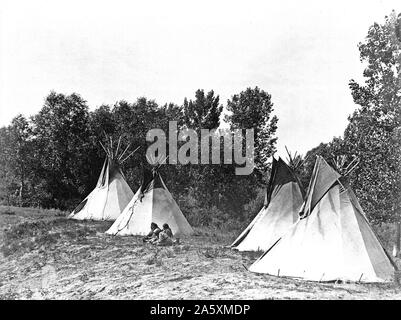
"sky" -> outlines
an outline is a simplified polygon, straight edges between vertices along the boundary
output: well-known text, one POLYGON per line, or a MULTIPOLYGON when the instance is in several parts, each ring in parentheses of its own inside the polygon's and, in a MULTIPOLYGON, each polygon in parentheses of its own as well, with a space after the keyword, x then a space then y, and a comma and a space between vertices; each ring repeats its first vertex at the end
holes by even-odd
POLYGON ((303 154, 320 143, 329 141, 335 136, 341 136, 347 124, 347 118, 355 108, 348 86, 349 79, 362 80, 363 65, 359 58, 358 44, 367 35, 368 29, 375 21, 381 23, 393 9, 401 13, 401 2, 397 0, 350 0, 324 1, 320 0, 240 1, 180 1, 176 0, 152 1, 28 0, 0 0, 0 126, 7 125, 19 112, 28 117, 38 112, 43 105, 44 99, 51 90, 66 94, 77 92, 87 101, 91 111, 103 104, 113 104, 119 100, 135 101, 139 97, 144 96, 161 104, 169 102, 181 104, 185 97, 192 98, 197 89, 214 90, 223 105, 233 95, 249 87, 257 86, 271 94, 275 113, 279 118, 277 134, 278 155, 285 156, 285 147, 303 154))

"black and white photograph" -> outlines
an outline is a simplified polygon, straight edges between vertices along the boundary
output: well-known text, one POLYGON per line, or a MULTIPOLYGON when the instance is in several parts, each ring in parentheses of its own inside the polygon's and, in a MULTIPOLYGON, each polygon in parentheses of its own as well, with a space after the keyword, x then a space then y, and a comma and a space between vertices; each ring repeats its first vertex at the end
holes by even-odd
POLYGON ((116 300, 147 301, 142 313, 151 316, 244 316, 256 310, 252 300, 401 300, 401 2, 397 0, 282 1, 102 0, 0 0, 0 300, 116 300))

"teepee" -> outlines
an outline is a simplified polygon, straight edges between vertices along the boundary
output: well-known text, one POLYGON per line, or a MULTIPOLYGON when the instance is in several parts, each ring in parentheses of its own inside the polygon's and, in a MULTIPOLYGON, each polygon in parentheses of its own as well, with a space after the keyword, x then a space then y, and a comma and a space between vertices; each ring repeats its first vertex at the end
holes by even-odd
POLYGON ((293 277, 315 281, 333 281, 337 280, 357 282, 385 282, 392 281, 396 266, 382 246, 371 227, 354 193, 345 178, 328 165, 322 157, 318 156, 315 165, 307 193, 306 200, 301 208, 300 219, 284 236, 251 265, 250 271, 260 273, 267 273, 272 275, 293 277))
POLYGON ((175 237, 176 236, 189 235, 193 233, 193 230, 165 185, 158 170, 159 165, 155 164, 151 172, 149 169, 145 169, 141 186, 126 207, 122 213, 113 224, 105 233, 115 235, 146 235, 150 230, 150 226, 151 222, 155 222, 160 228, 165 222, 169 225, 175 237))
POLYGON ((265 202, 263 207, 253 220, 248 226, 232 244, 231 247, 240 251, 253 251, 266 250, 276 242, 280 237, 284 233, 297 221, 299 217, 298 213, 303 201, 302 188, 300 183, 293 170, 280 158, 277 160, 273 157, 272 169, 268 186, 265 195, 265 202))
POLYGON ((114 152, 112 139, 110 136, 110 145, 106 148, 100 141, 100 143, 107 155, 105 160, 97 183, 94 189, 74 210, 70 215, 69 218, 80 220, 108 220, 112 221, 116 220, 133 196, 133 193, 126 181, 123 173, 121 170, 120 165, 132 155, 138 148, 136 149, 127 156, 123 158, 129 147, 129 144, 123 152, 119 154, 121 136, 118 141, 117 149, 114 152))

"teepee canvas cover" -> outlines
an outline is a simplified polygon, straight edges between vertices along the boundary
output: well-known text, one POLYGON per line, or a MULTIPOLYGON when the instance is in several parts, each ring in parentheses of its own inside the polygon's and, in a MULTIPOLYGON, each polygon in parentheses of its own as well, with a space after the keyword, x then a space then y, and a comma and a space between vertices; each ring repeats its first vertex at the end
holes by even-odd
MULTIPOLYGON (((92 192, 78 205, 70 215, 69 218, 80 220, 116 220, 126 206, 132 198, 133 193, 126 181, 119 165, 123 152, 119 157, 117 156, 118 148, 115 154, 111 149, 105 150, 107 155, 100 175, 96 186, 92 192)), ((127 147, 124 152, 129 148, 127 147)))
POLYGON ((272 246, 280 237, 284 233, 298 220, 300 207, 301 207, 303 200, 300 183, 293 172, 282 159, 276 160, 273 158, 272 172, 266 193, 264 206, 255 218, 234 242, 231 246, 240 251, 252 251, 265 250, 272 246))
POLYGON ((339 174, 326 163, 323 158, 318 157, 315 165, 306 200, 301 213, 301 218, 283 237, 263 254, 248 270, 259 273, 267 273, 273 275, 294 277, 316 281, 331 281, 338 280, 358 282, 385 282, 392 281, 396 267, 371 228, 365 215, 350 187, 339 174))
POLYGON ((193 234, 193 230, 165 185, 159 173, 155 170, 151 171, 145 169, 142 185, 131 200, 122 213, 106 233, 113 235, 146 235, 150 230, 150 226, 151 222, 155 222, 160 228, 165 223, 169 224, 174 236, 193 234))

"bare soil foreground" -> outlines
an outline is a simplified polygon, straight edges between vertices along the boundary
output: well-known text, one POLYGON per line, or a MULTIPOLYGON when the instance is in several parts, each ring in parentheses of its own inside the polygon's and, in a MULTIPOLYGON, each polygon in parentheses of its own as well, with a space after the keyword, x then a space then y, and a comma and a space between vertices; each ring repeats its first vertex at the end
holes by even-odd
POLYGON ((235 252, 227 247, 237 234, 223 235, 214 230, 197 229, 193 238, 181 239, 181 244, 171 247, 162 248, 142 243, 140 237, 114 237, 103 234, 111 223, 103 222, 79 222, 66 219, 63 211, 0 207, 0 299, 401 299, 401 287, 396 284, 317 283, 250 273, 245 269, 260 255, 235 252))

